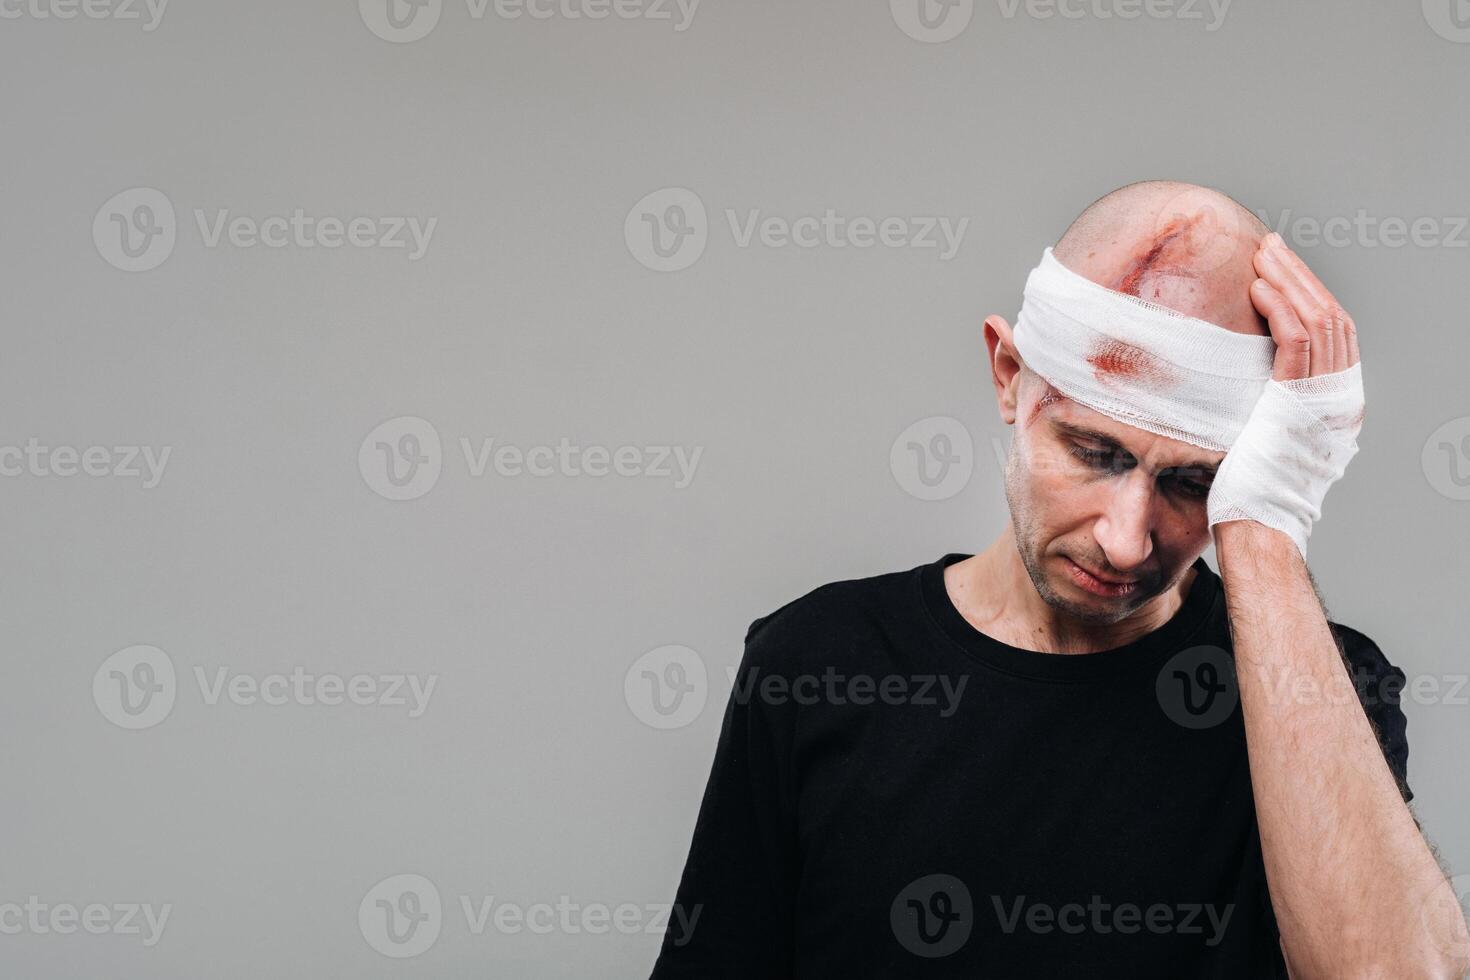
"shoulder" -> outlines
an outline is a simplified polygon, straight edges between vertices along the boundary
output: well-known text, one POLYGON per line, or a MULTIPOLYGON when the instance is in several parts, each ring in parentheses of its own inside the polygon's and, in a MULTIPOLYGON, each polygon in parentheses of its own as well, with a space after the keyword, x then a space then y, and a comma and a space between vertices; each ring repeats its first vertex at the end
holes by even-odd
POLYGON ((1356 672, 1376 676, 1387 677, 1396 676, 1401 682, 1404 676, 1403 672, 1393 665, 1375 641, 1357 629, 1340 623, 1329 621, 1329 627, 1344 657, 1356 672))
POLYGON ((766 659, 787 660, 798 652, 808 656, 839 649, 851 650, 854 644, 884 632, 885 627, 913 610, 918 597, 917 576, 925 565, 908 569, 826 583, 757 618, 751 623, 746 635, 747 652, 766 659))
POLYGON ((1399 699, 1406 680, 1404 672, 1393 664, 1375 641, 1357 629, 1329 620, 1329 627, 1337 643, 1359 697, 1371 718, 1382 725, 1384 713, 1398 714, 1397 722, 1401 724, 1402 715, 1399 711, 1399 699))
POLYGON ((1407 784, 1407 720, 1400 706, 1400 699, 1406 680, 1404 672, 1390 662, 1376 642, 1360 631, 1342 624, 1329 621, 1329 627, 1336 640, 1350 674, 1352 684, 1378 738, 1381 747, 1406 801, 1414 797, 1407 784))

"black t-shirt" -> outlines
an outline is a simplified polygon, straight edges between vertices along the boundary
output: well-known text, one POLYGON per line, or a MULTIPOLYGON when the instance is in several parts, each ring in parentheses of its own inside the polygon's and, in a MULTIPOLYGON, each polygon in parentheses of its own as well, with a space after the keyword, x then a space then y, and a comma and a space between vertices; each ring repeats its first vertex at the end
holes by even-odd
MULTIPOLYGON (((1221 582, 1201 557, 1185 603, 1163 627, 1121 648, 1081 655, 1046 654, 1008 646, 971 627, 947 597, 942 570, 965 555, 955 554, 908 571, 827 585, 752 623, 723 725, 672 916, 653 980, 831 978, 1232 978, 1286 977, 1264 871, 1221 582)), ((1332 623, 1361 700, 1407 801, 1405 721, 1397 699, 1404 679, 1367 636, 1332 623)))

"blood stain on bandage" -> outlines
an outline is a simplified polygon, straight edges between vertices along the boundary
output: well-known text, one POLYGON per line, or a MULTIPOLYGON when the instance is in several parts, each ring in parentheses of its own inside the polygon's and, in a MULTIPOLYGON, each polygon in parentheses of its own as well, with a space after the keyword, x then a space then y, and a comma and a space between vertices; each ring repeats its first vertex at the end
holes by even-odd
POLYGON ((1366 406, 1362 406, 1348 415, 1334 415, 1325 417, 1321 421, 1323 426, 1331 431, 1358 430, 1365 420, 1366 406))
POLYGON ((1147 387, 1158 389, 1169 388, 1177 384, 1179 379, 1173 368, 1161 359, 1140 348, 1112 339, 1103 339, 1096 343, 1087 356, 1087 361, 1093 368, 1094 377, 1101 383, 1116 385, 1130 385, 1142 384, 1147 387))

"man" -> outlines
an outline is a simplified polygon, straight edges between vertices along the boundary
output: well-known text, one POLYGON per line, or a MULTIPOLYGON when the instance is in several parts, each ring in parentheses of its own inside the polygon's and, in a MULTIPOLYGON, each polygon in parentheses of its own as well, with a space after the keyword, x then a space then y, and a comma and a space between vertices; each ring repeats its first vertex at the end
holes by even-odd
POLYGON ((1457 977, 1466 972, 1470 947, 1454 895, 1407 804, 1405 721, 1396 698, 1404 677, 1363 633, 1327 621, 1305 563, 1306 540, 1326 490, 1354 452, 1363 414, 1356 327, 1305 264, 1237 202, 1203 187, 1148 181, 1109 194, 1081 215, 1032 274, 1016 329, 992 314, 983 331, 1000 415, 1014 430, 1005 476, 1011 523, 984 552, 819 589, 752 624, 676 900, 691 927, 669 930, 653 978, 1128 977, 1352 977, 1457 977), (1220 575, 1200 557, 1213 534, 1220 575))

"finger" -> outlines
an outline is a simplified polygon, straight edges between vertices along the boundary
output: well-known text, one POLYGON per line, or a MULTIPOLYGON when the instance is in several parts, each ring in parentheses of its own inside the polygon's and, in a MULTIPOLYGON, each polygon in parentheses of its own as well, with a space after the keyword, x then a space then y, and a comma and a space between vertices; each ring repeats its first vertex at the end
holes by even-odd
MULTIPOLYGON (((1319 305, 1317 315, 1320 324, 1313 339, 1313 375, 1340 371, 1347 367, 1347 347, 1345 338, 1347 313, 1301 258, 1293 250, 1283 246, 1279 251, 1286 266, 1296 280, 1319 305)), ((1314 332, 1312 320, 1304 318, 1309 333, 1314 332)))
POLYGON ((1338 351, 1346 346, 1341 338, 1343 328, 1342 321, 1347 314, 1340 307, 1332 306, 1319 307, 1303 320, 1312 339, 1311 376, 1332 373, 1337 370, 1338 351))
MULTIPOLYGON (((1326 371, 1333 372, 1344 370, 1357 362, 1355 326, 1346 311, 1300 256, 1283 243, 1279 251, 1286 266, 1296 279, 1321 306, 1331 325, 1331 354, 1326 360, 1326 371), (1349 334, 1352 334, 1352 349, 1349 348, 1349 334)), ((1310 332, 1312 324, 1306 323, 1310 332)))
POLYGON ((1336 305, 1335 298, 1300 256, 1291 249, 1278 234, 1275 242, 1286 266, 1293 275, 1319 304, 1325 306, 1336 305))
POLYGON ((1277 348, 1273 363, 1272 379, 1280 381, 1309 377, 1311 356, 1310 351, 1311 337, 1284 294, 1263 278, 1254 281, 1250 290, 1251 299, 1256 308, 1267 320, 1270 331, 1277 348))
POLYGON ((1258 268, 1263 278, 1289 301, 1299 322, 1306 327, 1310 343, 1308 376, 1331 372, 1333 318, 1329 308, 1320 303, 1298 271, 1297 264, 1290 261, 1293 257, 1283 244, 1273 244, 1278 238, 1273 234, 1264 241, 1262 250, 1258 254, 1258 268))
POLYGON ((1289 258, 1284 245, 1273 244, 1274 234, 1263 241, 1255 259, 1255 267, 1258 274, 1291 302, 1298 317, 1304 320, 1313 308, 1321 305, 1304 282, 1299 279, 1296 271, 1289 262, 1289 258))
POLYGON ((1320 336, 1322 323, 1317 311, 1322 308, 1288 260, 1285 247, 1278 235, 1272 233, 1262 241, 1256 264, 1258 272, 1276 292, 1284 296, 1290 305, 1297 321, 1306 328, 1309 344, 1307 369, 1303 377, 1325 372, 1324 358, 1331 355, 1330 339, 1320 336))
POLYGON ((1338 306, 1329 308, 1334 312, 1333 325, 1330 338, 1332 346, 1328 370, 1331 374, 1347 368, 1347 347, 1345 334, 1348 317, 1345 310, 1338 306))

